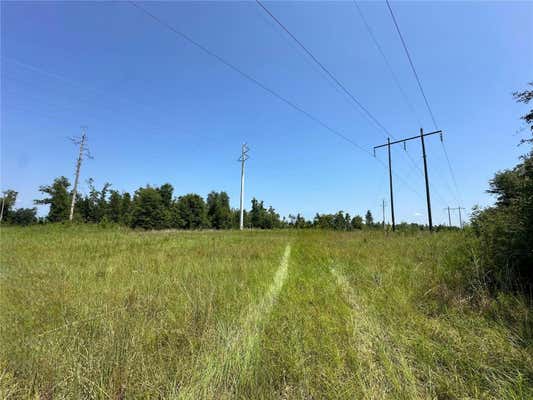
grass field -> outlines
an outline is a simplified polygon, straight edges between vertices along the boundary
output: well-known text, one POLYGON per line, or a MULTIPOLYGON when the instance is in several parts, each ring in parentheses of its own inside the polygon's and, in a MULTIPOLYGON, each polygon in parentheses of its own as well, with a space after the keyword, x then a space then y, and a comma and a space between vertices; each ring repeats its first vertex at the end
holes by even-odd
POLYGON ((521 337, 520 330, 487 315, 465 298, 454 294, 453 281, 461 267, 473 264, 466 237, 461 233, 447 233, 385 236, 381 231, 344 233, 300 231, 244 232, 141 232, 93 227, 40 226, 31 228, 2 228, 0 283, 0 398, 65 398, 286 399, 533 399, 533 363, 531 342, 521 337))

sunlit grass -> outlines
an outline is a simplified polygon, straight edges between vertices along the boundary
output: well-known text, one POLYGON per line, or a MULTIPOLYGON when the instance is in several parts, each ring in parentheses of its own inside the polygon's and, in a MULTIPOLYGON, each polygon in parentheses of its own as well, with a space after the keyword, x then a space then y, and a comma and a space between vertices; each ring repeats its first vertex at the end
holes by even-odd
POLYGON ((500 323, 475 306, 453 286, 455 271, 469 262, 468 241, 460 234, 385 235, 381 232, 173 232, 155 233, 93 227, 44 227, 3 229, 1 238, 0 301, 0 397, 5 398, 239 398, 258 399, 453 398, 524 399, 533 397, 531 344, 513 327, 500 323))

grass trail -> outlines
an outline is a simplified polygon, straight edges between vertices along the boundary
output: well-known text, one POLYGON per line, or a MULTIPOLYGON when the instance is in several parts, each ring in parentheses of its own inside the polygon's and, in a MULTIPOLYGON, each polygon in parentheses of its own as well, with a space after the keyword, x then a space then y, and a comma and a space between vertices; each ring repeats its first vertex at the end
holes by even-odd
POLYGON ((273 307, 287 277, 291 248, 290 244, 287 244, 279 266, 272 280, 270 287, 259 303, 250 305, 237 327, 222 337, 219 343, 204 356, 196 366, 192 385, 180 389, 179 397, 191 399, 206 398, 231 398, 239 380, 247 374, 251 359, 257 349, 258 339, 265 321, 273 307))

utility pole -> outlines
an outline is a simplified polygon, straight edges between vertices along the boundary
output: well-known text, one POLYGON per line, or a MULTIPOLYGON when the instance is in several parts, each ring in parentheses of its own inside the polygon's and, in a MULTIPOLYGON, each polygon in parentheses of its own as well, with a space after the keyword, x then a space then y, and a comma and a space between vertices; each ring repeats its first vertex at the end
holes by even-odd
POLYGON ((383 223, 382 222, 384 231, 386 230, 385 223, 385 199, 382 199, 382 207, 383 223))
POLYGON ((451 221, 450 207, 449 206, 446 208, 444 209, 447 210, 448 214, 449 223, 449 227, 451 227, 452 226, 451 221))
POLYGON ((88 158, 92 158, 86 146, 87 135, 86 134, 86 128, 82 126, 82 135, 80 139, 76 138, 71 138, 71 141, 75 144, 79 144, 79 153, 76 166, 75 180, 72 195, 71 205, 70 209, 69 220, 72 221, 73 219, 75 203, 76 202, 77 190, 79 180, 79 176, 84 153, 88 158))
POLYGON ((3 218, 4 207, 5 203, 5 193, 3 193, 2 196, 2 202, 0 214, 0 222, 2 222, 3 218))
POLYGON ((246 143, 243 143, 241 151, 241 157, 237 160, 241 162, 241 180, 240 203, 240 230, 244 230, 244 213, 243 215, 244 209, 244 178, 245 162, 249 157, 247 153, 249 150, 246 143))
POLYGON ((463 228, 463 226, 461 210, 465 210, 465 208, 460 206, 459 206, 455 208, 451 208, 451 210, 458 210, 459 216, 460 228, 463 228))
POLYGON ((427 165, 425 145, 423 130, 424 129, 420 128, 420 138, 422 146, 423 157, 424 171, 425 178, 426 194, 427 205, 429 225, 430 232, 433 231, 432 217, 431 210, 430 192, 429 185, 429 180, 428 176, 427 165))
POLYGON ((387 143, 382 145, 374 146, 374 156, 376 149, 387 146, 388 150, 389 170, 389 177, 391 201, 391 211, 393 232, 395 229, 393 196, 392 175, 391 154, 390 149, 391 145, 403 143, 405 148, 405 143, 411 140, 420 139, 421 141, 424 167, 425 183, 427 207, 429 227, 430 231, 433 231, 430 196, 429 181, 427 167, 427 161, 424 138, 427 136, 433 135, 439 133, 441 141, 443 132, 440 130, 423 134, 423 130, 421 127, 420 131, 420 135, 415 136, 391 142, 390 143, 390 138, 387 138, 387 143))
POLYGON ((390 138, 387 138, 388 155, 389 175, 389 182, 390 194, 391 208, 392 230, 395 231, 395 225, 394 204, 393 192, 392 171, 391 155, 390 144, 390 138))

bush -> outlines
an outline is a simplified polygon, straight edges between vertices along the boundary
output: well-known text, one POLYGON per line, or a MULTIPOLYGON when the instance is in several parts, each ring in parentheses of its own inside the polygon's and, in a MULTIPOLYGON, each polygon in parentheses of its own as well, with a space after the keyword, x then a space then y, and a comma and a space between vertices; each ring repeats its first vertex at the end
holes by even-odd
POLYGON ((516 291, 521 291, 527 294, 533 290, 533 152, 522 158, 522 162, 518 164, 515 168, 497 173, 491 183, 489 192, 498 196, 495 206, 484 209, 475 209, 473 214, 472 225, 480 240, 482 262, 489 287, 493 290, 516 291))

